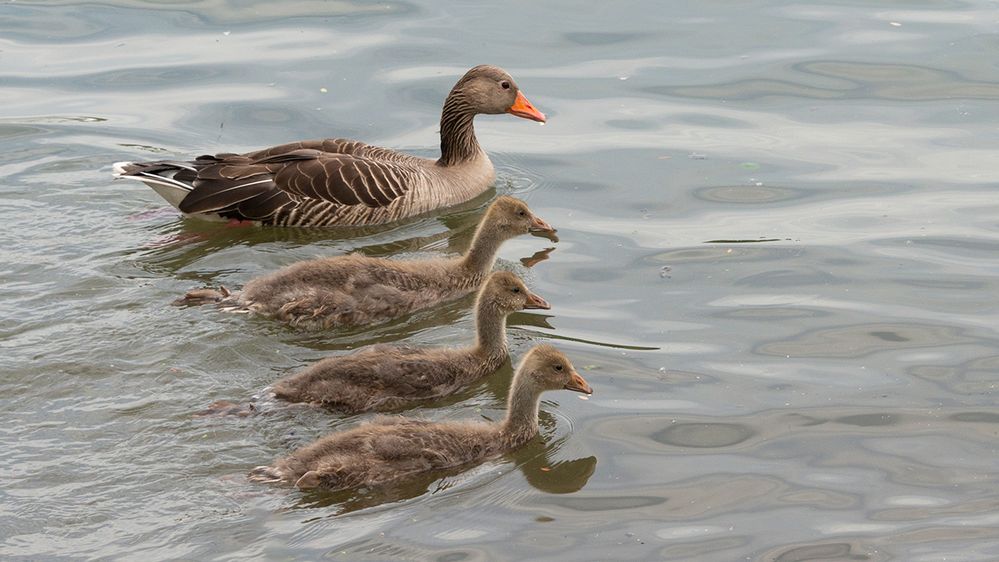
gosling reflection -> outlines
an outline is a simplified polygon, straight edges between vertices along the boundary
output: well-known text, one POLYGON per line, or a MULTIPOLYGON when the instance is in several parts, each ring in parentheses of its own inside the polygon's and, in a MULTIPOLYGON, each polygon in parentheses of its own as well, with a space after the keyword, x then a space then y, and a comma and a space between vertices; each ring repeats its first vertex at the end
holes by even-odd
POLYGON ((567 438, 551 439, 550 435, 555 431, 555 417, 543 411, 540 419, 542 427, 548 426, 548 430, 520 449, 508 455, 516 464, 529 484, 536 489, 551 494, 565 494, 577 492, 583 488, 595 471, 597 463, 596 457, 592 456, 566 460, 558 460, 558 453, 567 438))

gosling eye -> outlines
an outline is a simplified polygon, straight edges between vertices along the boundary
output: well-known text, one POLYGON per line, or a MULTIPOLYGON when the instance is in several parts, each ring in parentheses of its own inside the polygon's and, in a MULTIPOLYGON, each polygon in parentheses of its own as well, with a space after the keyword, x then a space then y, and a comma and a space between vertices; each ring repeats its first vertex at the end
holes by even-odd
POLYGON ((514 287, 512 290, 513 293, 520 293, 521 291, 519 287, 514 287))
POLYGON ((555 370, 560 372, 563 371, 563 366, 560 364, 558 364, 554 366, 554 368, 555 370))
POLYGON ((505 90, 511 89, 510 88, 511 86, 509 82, 504 80, 500 82, 500 86, 505 90))

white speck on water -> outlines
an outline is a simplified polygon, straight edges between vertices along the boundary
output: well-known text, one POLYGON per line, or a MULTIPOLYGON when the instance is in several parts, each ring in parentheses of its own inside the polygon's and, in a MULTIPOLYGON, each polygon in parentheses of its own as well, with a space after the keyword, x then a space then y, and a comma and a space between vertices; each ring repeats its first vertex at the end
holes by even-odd
MULTIPOLYGON (((675 527, 663 528, 655 533, 658 537, 666 540, 687 539, 693 537, 703 536, 716 534, 724 532, 723 528, 719 526, 679 526, 675 527)), ((695 502, 689 502, 692 504, 695 502)))

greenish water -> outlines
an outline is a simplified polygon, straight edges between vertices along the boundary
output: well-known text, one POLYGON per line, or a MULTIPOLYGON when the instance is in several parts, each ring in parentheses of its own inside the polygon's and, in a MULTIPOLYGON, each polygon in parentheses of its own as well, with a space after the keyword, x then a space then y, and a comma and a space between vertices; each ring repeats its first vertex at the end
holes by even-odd
MULTIPOLYGON (((15 2, 0 4, 0 268, 4 298, 0 300, 0 554, 2 558, 465 560, 999 560, 999 409, 999 282, 999 164, 999 13, 995 2, 710 2, 538 3, 192 2, 15 2), (585 402, 572 393, 550 393, 543 404, 543 436, 519 452, 471 470, 381 491, 330 496, 248 483, 245 472, 325 433, 361 421, 264 401, 264 414, 243 418, 195 418, 209 402, 259 396, 274 379, 326 355, 379 341, 439 345, 468 340, 473 326, 467 300, 369 331, 309 335, 260 319, 168 305, 183 291, 206 284, 234 286, 295 260, 360 250, 373 255, 424 255, 463 250, 485 200, 433 217, 347 236, 321 231, 228 228, 179 218, 147 187, 110 181, 111 162, 247 150, 299 139, 341 135, 432 156, 442 98, 464 69, 486 62, 504 66, 550 122, 545 128, 505 116, 478 118, 476 130, 498 169, 497 192, 519 195, 559 230, 561 240, 547 260, 527 270, 518 261, 550 245, 537 237, 514 240, 502 249, 502 265, 520 272, 553 309, 512 318, 510 336, 515 359, 537 341, 553 342, 568 352, 596 392, 585 402)), ((501 416, 510 369, 464 393, 408 412, 439 420, 501 416)))

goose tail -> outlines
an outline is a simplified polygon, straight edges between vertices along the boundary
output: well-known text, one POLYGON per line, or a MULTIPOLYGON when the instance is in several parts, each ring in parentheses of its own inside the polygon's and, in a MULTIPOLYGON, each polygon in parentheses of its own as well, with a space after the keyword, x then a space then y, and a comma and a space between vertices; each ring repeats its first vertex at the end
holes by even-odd
POLYGON ((193 170, 189 164, 174 162, 138 163, 123 161, 112 164, 114 179, 123 179, 141 182, 151 188, 166 201, 179 210, 180 204, 189 193, 193 190, 193 186, 188 183, 175 179, 174 175, 181 170, 193 170))

